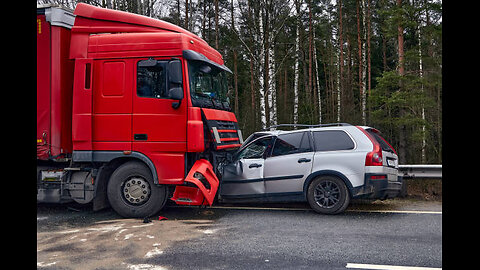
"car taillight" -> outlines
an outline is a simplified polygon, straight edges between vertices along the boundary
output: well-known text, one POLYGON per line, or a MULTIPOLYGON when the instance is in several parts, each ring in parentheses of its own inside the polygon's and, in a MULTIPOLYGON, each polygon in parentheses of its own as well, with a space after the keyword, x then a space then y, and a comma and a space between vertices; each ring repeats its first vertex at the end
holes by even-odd
POLYGON ((373 145, 373 151, 367 153, 365 161, 365 166, 383 166, 383 161, 382 150, 378 142, 367 132, 362 128, 358 126, 356 127, 360 130, 369 138, 373 145))
POLYGON ((367 153, 367 155, 365 161, 365 166, 383 166, 383 160, 381 148, 377 145, 374 146, 374 151, 367 153))

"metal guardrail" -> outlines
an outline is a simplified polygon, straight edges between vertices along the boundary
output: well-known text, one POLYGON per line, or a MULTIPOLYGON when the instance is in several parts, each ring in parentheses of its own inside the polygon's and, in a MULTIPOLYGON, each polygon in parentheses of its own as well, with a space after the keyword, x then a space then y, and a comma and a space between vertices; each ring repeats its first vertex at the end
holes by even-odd
POLYGON ((399 175, 403 176, 405 178, 442 178, 442 165, 426 165, 422 164, 420 165, 398 165, 399 167, 399 175))

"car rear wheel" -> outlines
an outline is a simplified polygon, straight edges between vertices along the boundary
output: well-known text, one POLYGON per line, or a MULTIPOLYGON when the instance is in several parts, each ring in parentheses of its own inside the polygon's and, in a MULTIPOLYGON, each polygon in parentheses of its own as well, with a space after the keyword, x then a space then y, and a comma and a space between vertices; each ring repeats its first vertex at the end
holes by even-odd
POLYGON ((143 218, 153 215, 163 208, 166 202, 167 196, 167 188, 164 186, 155 185, 149 168, 142 163, 137 161, 129 161, 118 167, 112 174, 107 187, 107 193, 108 199, 113 209, 119 214, 124 217, 143 218))
POLYGON ((326 214, 337 214, 343 212, 347 207, 350 201, 350 197, 349 192, 344 182, 340 179, 336 177, 332 176, 321 176, 316 178, 311 182, 307 191, 307 199, 312 209, 319 213, 326 214))

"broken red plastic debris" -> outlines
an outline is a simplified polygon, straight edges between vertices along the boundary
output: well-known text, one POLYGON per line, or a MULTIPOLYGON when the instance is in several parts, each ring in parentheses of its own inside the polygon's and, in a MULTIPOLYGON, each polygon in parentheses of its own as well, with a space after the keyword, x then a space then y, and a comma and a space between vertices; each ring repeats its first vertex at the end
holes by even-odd
POLYGON ((201 159, 196 161, 185 179, 185 182, 189 182, 195 185, 197 187, 181 186, 177 186, 173 195, 171 199, 180 205, 212 205, 219 185, 219 181, 217 177, 214 172, 213 167, 209 161, 204 159, 201 159), (197 173, 204 177, 203 181, 209 182, 207 183, 211 186, 207 189, 198 176, 195 177, 193 176, 197 173))
POLYGON ((168 220, 168 218, 161 216, 160 215, 158 220, 164 220, 162 219, 168 220))

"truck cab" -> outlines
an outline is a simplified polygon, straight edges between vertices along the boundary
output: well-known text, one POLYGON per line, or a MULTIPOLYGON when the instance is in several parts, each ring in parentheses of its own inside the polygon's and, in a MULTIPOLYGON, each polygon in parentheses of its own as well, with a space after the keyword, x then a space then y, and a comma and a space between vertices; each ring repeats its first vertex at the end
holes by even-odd
POLYGON ((94 210, 110 205, 121 215, 127 217, 143 217, 151 215, 160 210, 169 197, 178 204, 199 205, 212 205, 219 183, 216 173, 217 164, 232 150, 237 149, 243 142, 236 118, 231 111, 227 94, 227 75, 232 72, 225 66, 221 55, 198 36, 170 23, 134 14, 79 3, 73 13, 65 8, 50 6, 37 8, 37 22, 50 32, 48 37, 37 34, 37 74, 41 72, 40 81, 37 77, 37 107, 42 117, 37 116, 37 158, 38 162, 37 201, 60 202, 73 200, 83 204, 93 202, 94 210), (52 44, 63 50, 60 59, 65 63, 60 69, 54 60, 58 52, 52 44), (64 39, 53 39, 57 27, 66 33, 64 39), (62 83, 57 85, 50 83, 56 78, 62 79, 62 83), (54 137, 65 145, 54 145, 54 137), (58 106, 58 110, 49 110, 58 106))

